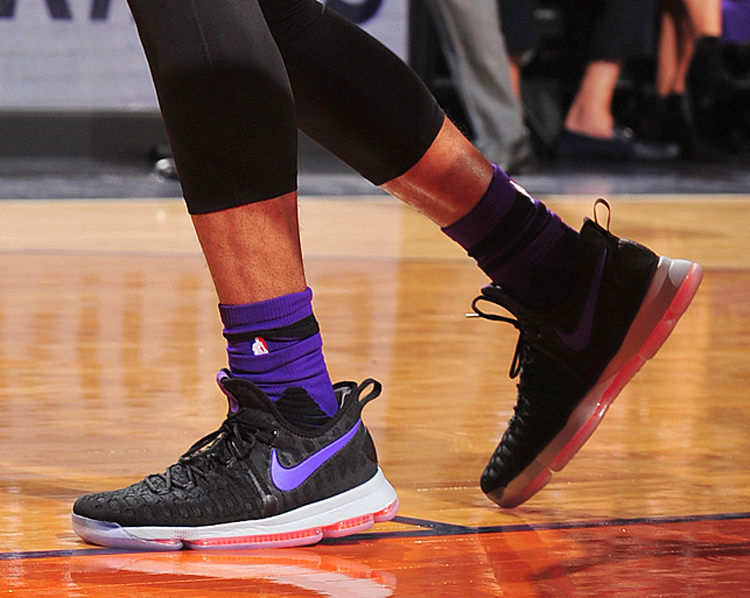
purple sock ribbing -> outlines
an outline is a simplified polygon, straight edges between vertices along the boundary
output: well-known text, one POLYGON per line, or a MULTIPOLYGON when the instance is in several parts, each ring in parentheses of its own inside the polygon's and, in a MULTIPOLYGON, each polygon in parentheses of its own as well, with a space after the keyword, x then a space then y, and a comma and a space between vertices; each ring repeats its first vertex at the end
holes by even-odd
POLYGON ((536 308, 561 301, 569 290, 569 282, 576 255, 578 234, 539 201, 532 198, 495 165, 494 175, 486 192, 473 209, 456 223, 442 229, 444 233, 462 246, 494 283, 499 284, 518 300, 536 308))
POLYGON ((221 318, 224 325, 224 335, 228 342, 227 349, 230 370, 234 376, 248 379, 257 385, 275 402, 287 388, 297 387, 304 388, 326 414, 333 415, 337 410, 337 403, 322 352, 322 340, 312 311, 312 292, 309 288, 304 291, 250 304, 219 306, 221 318))
POLYGON ((474 245, 480 240, 486 237, 507 215, 514 203, 518 190, 508 176, 497 166, 493 164, 494 173, 488 189, 478 203, 464 216, 458 222, 442 229, 444 233, 468 251, 474 245))

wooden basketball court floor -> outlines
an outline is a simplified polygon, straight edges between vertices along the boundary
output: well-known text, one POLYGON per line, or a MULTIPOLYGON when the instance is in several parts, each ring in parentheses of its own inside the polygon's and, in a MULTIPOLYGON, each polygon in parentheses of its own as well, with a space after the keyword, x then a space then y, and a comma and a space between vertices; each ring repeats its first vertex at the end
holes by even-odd
MULTIPOLYGON (((218 426, 226 410, 212 376, 226 361, 212 286, 180 200, 36 201, 0 204, 0 594, 11 596, 307 596, 356 597, 417 596, 634 596, 707 597, 750 596, 750 225, 750 195, 612 197, 612 231, 642 241, 661 253, 701 261, 707 274, 695 302, 665 346, 622 393, 596 433, 571 464, 528 504, 502 511, 482 495, 477 480, 513 409, 516 383, 506 378, 516 338, 513 328, 463 316, 484 279, 467 258, 426 221, 394 201, 382 198, 302 199, 301 208, 307 269, 333 378, 378 378, 385 392, 363 415, 375 438, 383 468, 401 496, 398 519, 352 537, 297 549, 162 553, 127 553, 84 545, 70 529, 70 505, 79 494, 123 486, 172 463, 195 440, 218 426)), ((547 202, 574 225, 591 213, 592 198, 550 197, 547 202)))

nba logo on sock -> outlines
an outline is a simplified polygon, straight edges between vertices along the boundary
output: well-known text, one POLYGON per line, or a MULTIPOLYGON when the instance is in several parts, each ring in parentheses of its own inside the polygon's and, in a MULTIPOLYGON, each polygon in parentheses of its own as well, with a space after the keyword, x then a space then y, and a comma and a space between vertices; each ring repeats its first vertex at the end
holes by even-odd
POLYGON ((252 352, 255 356, 267 354, 269 353, 265 340, 261 337, 255 337, 252 346, 252 352))

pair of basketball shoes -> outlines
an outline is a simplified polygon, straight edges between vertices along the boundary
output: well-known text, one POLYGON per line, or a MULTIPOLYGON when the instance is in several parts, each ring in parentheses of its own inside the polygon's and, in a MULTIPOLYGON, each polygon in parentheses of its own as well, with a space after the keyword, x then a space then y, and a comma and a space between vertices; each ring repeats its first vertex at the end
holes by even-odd
MULTIPOLYGON (((302 389, 289 389, 275 404, 254 384, 221 371, 217 382, 229 400, 229 413, 219 429, 199 441, 165 471, 122 489, 79 497, 73 508, 73 528, 84 540, 107 546, 164 550, 183 548, 292 546, 314 543, 325 537, 346 536, 395 517, 399 498, 379 467, 373 440, 361 420, 362 407, 381 393, 378 381, 342 382, 334 386, 340 409, 334 417, 328 418, 302 389)), ((580 233, 580 252, 571 292, 565 303, 552 309, 534 310, 516 302, 496 284, 486 285, 472 305, 477 316, 514 325, 520 334, 509 374, 519 379, 515 413, 481 477, 481 488, 496 504, 511 508, 530 498, 549 481, 552 471, 560 471, 588 439, 621 389, 662 345, 695 295, 703 274, 697 263, 659 256, 640 244, 616 237, 598 223, 594 220, 586 219, 580 233)))

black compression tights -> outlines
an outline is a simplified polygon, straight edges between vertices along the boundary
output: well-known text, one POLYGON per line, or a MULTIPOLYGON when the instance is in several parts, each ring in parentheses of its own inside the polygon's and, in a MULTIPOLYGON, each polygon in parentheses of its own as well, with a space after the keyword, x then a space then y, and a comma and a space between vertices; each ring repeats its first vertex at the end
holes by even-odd
POLYGON ((441 128, 443 114, 430 93, 414 73, 377 41, 315 0, 128 0, 147 56, 189 211, 194 214, 213 212, 281 195, 296 190, 297 126, 375 184, 381 184, 404 173, 422 156, 441 128))

